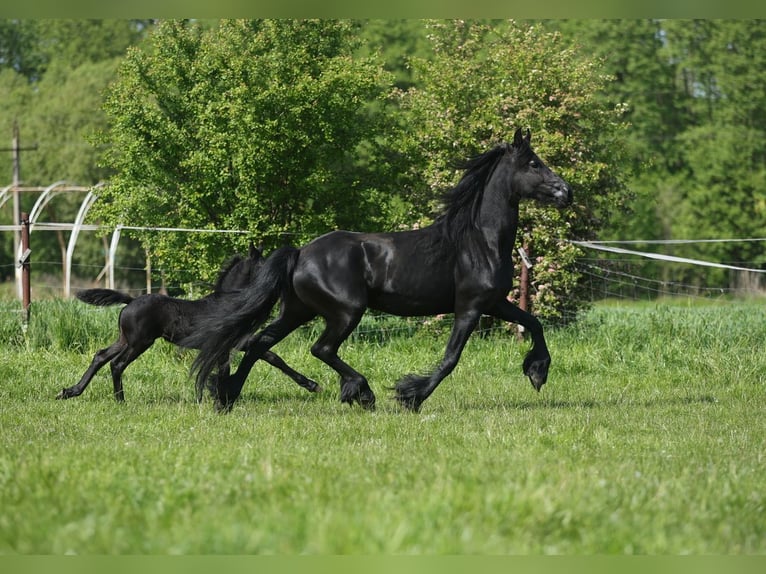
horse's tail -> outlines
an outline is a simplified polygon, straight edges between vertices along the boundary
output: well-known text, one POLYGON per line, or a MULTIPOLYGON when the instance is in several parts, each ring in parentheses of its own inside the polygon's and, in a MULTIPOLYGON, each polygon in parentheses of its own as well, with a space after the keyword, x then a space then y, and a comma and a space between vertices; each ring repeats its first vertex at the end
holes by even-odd
POLYGON ((76 293, 77 299, 91 305, 100 306, 109 306, 119 304, 129 304, 135 299, 131 296, 114 290, 98 288, 81 290, 76 293))
POLYGON ((257 329, 268 319, 272 309, 284 292, 289 287, 299 252, 297 248, 287 246, 276 250, 267 258, 250 285, 243 289, 235 292, 222 293, 208 312, 197 319, 197 331, 183 341, 183 345, 201 349, 192 366, 192 374, 196 373, 197 384, 204 387, 215 369, 221 364, 228 361, 230 351, 234 348, 248 335, 257 329))

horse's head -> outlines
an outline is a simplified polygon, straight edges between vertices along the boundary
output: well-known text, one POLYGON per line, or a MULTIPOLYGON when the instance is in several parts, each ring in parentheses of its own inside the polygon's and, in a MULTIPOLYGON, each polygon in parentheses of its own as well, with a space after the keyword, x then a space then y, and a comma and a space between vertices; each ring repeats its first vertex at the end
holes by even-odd
POLYGON ((511 188, 513 195, 520 199, 533 199, 546 204, 552 204, 558 207, 566 207, 572 203, 572 191, 570 186, 558 175, 545 165, 530 146, 531 134, 527 128, 525 136, 519 128, 515 133, 513 143, 508 146, 509 155, 512 164, 511 179, 511 188))

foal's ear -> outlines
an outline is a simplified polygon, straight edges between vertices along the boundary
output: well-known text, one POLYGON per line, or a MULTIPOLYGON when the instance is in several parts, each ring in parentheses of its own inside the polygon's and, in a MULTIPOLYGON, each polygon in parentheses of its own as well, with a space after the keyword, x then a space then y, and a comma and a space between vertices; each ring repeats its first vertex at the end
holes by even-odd
POLYGON ((531 140, 531 133, 528 127, 524 136, 521 128, 518 128, 514 135, 514 139, 513 143, 514 147, 520 147, 529 145, 531 140))
POLYGON ((249 257, 253 259, 260 259, 262 256, 262 252, 259 248, 255 247, 254 243, 251 240, 249 247, 249 257))

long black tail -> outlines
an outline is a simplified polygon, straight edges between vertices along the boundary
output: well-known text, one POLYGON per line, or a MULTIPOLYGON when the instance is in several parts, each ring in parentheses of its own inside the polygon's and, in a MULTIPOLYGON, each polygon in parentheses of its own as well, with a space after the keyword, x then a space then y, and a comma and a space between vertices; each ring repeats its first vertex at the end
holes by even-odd
POLYGON ((201 349, 192 366, 192 373, 196 374, 197 384, 204 387, 215 369, 221 364, 228 361, 230 351, 238 345, 245 336, 253 332, 267 320, 274 306, 290 283, 299 252, 295 247, 282 247, 271 254, 257 272, 255 279, 248 287, 239 291, 221 294, 215 305, 211 306, 209 312, 197 318, 198 329, 181 343, 188 347, 201 349))
POLYGON ((76 298, 90 305, 101 306, 109 306, 119 304, 130 304, 134 299, 131 295, 108 289, 97 288, 78 291, 76 294, 76 298))

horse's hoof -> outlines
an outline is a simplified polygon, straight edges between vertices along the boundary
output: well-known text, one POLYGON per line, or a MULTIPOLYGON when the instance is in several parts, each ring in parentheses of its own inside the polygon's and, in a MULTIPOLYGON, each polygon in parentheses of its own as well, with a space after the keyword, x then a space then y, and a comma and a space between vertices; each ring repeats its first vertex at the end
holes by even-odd
POLYGON ((227 414, 232 411, 233 403, 223 403, 217 400, 215 403, 215 411, 223 414, 227 414))
POLYGON ((370 411, 374 411, 376 402, 375 396, 371 393, 368 395, 362 395, 358 398, 358 402, 361 407, 366 410, 370 411))
POLYGON ((528 376, 533 387, 539 392, 544 384, 546 383, 550 363, 550 359, 541 359, 543 360, 531 361, 524 365, 524 373, 528 376))
POLYGON ((394 398, 405 410, 416 413, 420 410, 423 400, 418 399, 416 396, 404 396, 398 392, 394 398))
POLYGON ((57 399, 55 400, 64 400, 68 398, 67 394, 65 393, 66 389, 64 389, 58 393, 55 398, 57 399))

